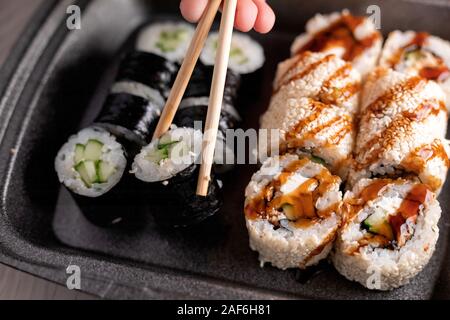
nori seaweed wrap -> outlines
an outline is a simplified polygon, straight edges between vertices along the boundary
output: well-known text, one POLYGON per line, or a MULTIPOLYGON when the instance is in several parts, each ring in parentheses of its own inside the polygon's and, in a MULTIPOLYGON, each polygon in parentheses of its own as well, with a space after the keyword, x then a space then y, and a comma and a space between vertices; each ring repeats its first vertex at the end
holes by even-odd
MULTIPOLYGON (((131 149, 138 149, 148 143, 149 143, 164 105, 165 98, 171 87, 178 69, 178 65, 157 55, 145 52, 133 51, 126 55, 120 64, 116 80, 108 96, 98 117, 94 122, 99 125, 105 128, 125 142, 131 142, 126 144, 131 145, 131 149)), ((129 153, 134 157, 134 150, 129 153)))
MULTIPOLYGON (((204 65, 199 63, 195 69, 175 117, 173 123, 179 127, 188 127, 198 129, 203 129, 207 114, 210 90, 213 73, 213 67, 204 65), (201 123, 201 127, 197 126, 201 123)), ((241 119, 234 106, 237 99, 237 95, 240 85, 240 75, 228 69, 226 80, 221 114, 215 156, 216 169, 219 174, 228 170, 233 167, 227 164, 226 159, 234 158, 234 151, 231 146, 227 146, 225 139, 227 130, 236 128, 241 119)))
POLYGON ((95 122, 100 124, 117 136, 125 136, 129 139, 137 142, 141 145, 150 142, 152 134, 156 126, 161 113, 161 107, 155 102, 135 95, 124 93, 109 94, 105 102, 105 106, 98 117, 95 122))
POLYGON ((196 195, 197 181, 200 166, 195 164, 189 167, 164 183, 156 183, 158 186, 153 186, 154 192, 159 195, 159 205, 155 206, 152 213, 155 220, 159 225, 174 227, 187 227, 198 223, 216 214, 220 209, 223 202, 218 181, 212 176, 207 196, 203 197, 196 195))
POLYGON ((180 227, 195 224, 218 212, 222 204, 219 182, 212 175, 207 197, 196 196, 196 191, 202 140, 202 131, 191 128, 172 128, 160 138, 155 140, 143 149, 135 158, 132 167, 132 171, 138 179, 146 183, 143 188, 152 200, 152 214, 159 225, 180 227))
POLYGON ((167 98, 170 92, 174 79, 179 69, 179 65, 166 59, 163 57, 152 53, 139 51, 133 51, 125 56, 120 66, 116 80, 117 81, 131 81, 141 83, 149 87, 159 91, 164 98, 167 98))

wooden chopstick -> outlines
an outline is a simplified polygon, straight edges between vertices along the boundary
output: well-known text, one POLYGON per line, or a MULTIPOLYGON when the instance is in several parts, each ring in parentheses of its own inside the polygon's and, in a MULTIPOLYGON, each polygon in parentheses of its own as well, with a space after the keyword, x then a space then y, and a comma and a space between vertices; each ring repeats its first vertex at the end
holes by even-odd
POLYGON ((152 138, 155 139, 160 138, 164 133, 168 131, 184 94, 198 59, 203 48, 208 34, 210 30, 215 17, 222 1, 220 0, 210 0, 208 6, 199 22, 184 59, 164 108, 152 138))
POLYGON ((208 192, 210 177, 214 154, 221 111, 226 77, 234 23, 237 0, 225 0, 221 21, 219 35, 218 45, 212 82, 207 115, 203 139, 201 163, 197 186, 197 195, 202 196, 206 196, 208 192))

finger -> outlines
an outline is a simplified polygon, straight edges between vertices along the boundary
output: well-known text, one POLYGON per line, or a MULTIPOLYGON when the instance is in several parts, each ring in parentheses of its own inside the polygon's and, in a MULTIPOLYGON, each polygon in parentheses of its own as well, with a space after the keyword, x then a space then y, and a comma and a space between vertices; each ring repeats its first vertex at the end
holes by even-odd
POLYGON ((254 26, 254 28, 257 32, 262 33, 266 33, 270 31, 273 27, 275 23, 275 15, 273 11, 269 5, 267 4, 265 0, 253 0, 258 9, 258 13, 254 26))
POLYGON ((257 7, 252 0, 239 0, 237 4, 236 14, 235 19, 235 27, 239 30, 243 32, 247 32, 251 30, 255 23, 257 17, 258 11, 257 7))
POLYGON ((208 3, 208 0, 182 0, 180 4, 180 9, 183 16, 186 20, 193 23, 198 21, 201 17, 208 3))

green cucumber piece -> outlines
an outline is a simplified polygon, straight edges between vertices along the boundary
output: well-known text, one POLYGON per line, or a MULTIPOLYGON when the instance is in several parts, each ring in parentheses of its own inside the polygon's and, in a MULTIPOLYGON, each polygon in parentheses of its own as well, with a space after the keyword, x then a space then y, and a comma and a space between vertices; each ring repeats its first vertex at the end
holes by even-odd
POLYGON ((160 143, 158 145, 158 149, 162 150, 163 149, 169 149, 169 147, 170 147, 180 142, 181 141, 172 141, 167 143, 163 143, 163 145, 160 140, 160 143))
POLYGON ((420 49, 415 49, 417 50, 412 50, 408 52, 405 53, 405 58, 406 60, 410 60, 417 61, 423 58, 424 56, 424 55, 420 49))
POLYGON ((158 48, 165 53, 168 52, 176 50, 180 43, 186 39, 187 34, 186 30, 180 29, 173 31, 165 31, 161 32, 159 41, 156 43, 156 47, 158 48))
POLYGON ((100 161, 97 162, 97 171, 98 181, 101 183, 106 183, 110 177, 114 174, 116 170, 114 166, 106 162, 100 160, 100 161))
POLYGON ((230 57, 233 58, 238 59, 238 65, 239 63, 241 65, 246 63, 250 60, 245 55, 241 48, 237 47, 232 47, 230 53, 230 57))
POLYGON ((94 183, 98 182, 98 177, 96 167, 96 165, 94 161, 81 161, 75 168, 75 170, 79 173, 82 180, 85 184, 87 187, 91 187, 94 183))
POLYGON ((385 237, 390 240, 394 239, 392 228, 387 219, 387 216, 385 212, 381 211, 378 211, 373 214, 363 221, 363 225, 369 232, 381 235, 385 237))
POLYGON ((286 203, 281 206, 285 215, 289 220, 293 221, 297 220, 297 217, 294 206, 288 203, 286 203))
POLYGON ((149 152, 146 157, 147 160, 152 162, 158 164, 163 160, 168 158, 169 154, 168 153, 168 149, 166 148, 164 149, 157 149, 149 152))
POLYGON ((102 153, 102 149, 104 145, 104 144, 97 140, 92 139, 87 142, 87 143, 85 147, 84 155, 84 159, 87 160, 92 161, 96 161, 100 160, 102 153))
POLYGON ((80 162, 84 160, 85 146, 82 144, 77 144, 75 147, 75 155, 74 159, 75 165, 79 164, 80 162))
POLYGON ((311 161, 322 165, 326 165, 326 161, 323 159, 319 157, 315 156, 311 156, 311 161))

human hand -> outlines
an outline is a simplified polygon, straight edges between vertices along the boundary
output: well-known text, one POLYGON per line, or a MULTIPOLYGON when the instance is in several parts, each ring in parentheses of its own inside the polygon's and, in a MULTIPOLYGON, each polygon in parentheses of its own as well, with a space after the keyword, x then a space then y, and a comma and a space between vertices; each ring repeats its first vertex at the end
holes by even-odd
MULTIPOLYGON (((272 9, 266 2, 266 0, 238 0, 235 19, 235 28, 243 32, 247 32, 254 28, 257 32, 266 33, 271 30, 275 22, 275 15, 272 9)), ((180 7, 181 12, 184 18, 190 22, 196 22, 199 20, 207 5, 208 0, 181 0, 180 7)))

